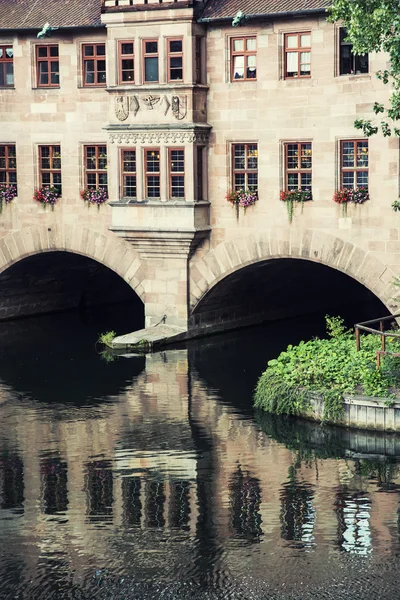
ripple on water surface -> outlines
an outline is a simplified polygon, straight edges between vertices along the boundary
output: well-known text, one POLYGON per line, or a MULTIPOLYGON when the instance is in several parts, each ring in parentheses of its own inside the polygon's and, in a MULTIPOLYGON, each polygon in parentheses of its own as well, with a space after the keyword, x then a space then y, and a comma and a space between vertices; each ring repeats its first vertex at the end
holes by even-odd
POLYGON ((250 396, 257 376, 269 358, 278 352, 275 327, 223 337, 146 357, 119 358, 107 363, 94 351, 93 328, 83 329, 77 350, 77 330, 64 324, 64 346, 58 349, 50 344, 46 324, 41 323, 38 337, 26 341, 26 354, 9 339, 2 349, 0 444, 0 598, 25 600, 102 599, 231 599, 258 600, 396 598, 399 582, 399 526, 400 444, 394 436, 341 430, 253 413, 250 396))

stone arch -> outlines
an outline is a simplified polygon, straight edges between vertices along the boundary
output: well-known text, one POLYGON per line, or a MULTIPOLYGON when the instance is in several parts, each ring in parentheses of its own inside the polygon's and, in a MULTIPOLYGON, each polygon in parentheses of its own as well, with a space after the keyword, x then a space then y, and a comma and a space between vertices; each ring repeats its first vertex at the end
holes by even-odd
POLYGON ((279 230, 264 230, 223 242, 200 258, 192 261, 190 272, 190 312, 193 313, 204 297, 223 279, 238 270, 250 265, 272 259, 287 258, 308 260, 319 263, 345 273, 369 289, 388 309, 393 314, 400 308, 399 289, 392 284, 396 275, 394 271, 368 251, 349 241, 322 231, 307 229, 303 230, 287 228, 279 230))
POLYGON ((142 262, 137 251, 126 241, 118 238, 113 234, 104 234, 100 232, 76 225, 55 225, 49 226, 37 226, 25 227, 20 230, 9 233, 0 239, 0 274, 18 261, 36 254, 55 251, 65 251, 81 255, 94 260, 109 268, 117 274, 144 300, 144 289, 140 275, 140 269, 142 262))

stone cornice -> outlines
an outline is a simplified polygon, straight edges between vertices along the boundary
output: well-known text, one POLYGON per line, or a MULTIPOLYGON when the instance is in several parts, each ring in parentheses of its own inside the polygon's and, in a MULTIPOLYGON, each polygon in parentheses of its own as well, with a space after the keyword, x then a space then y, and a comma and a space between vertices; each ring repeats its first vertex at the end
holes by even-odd
POLYGON ((149 127, 143 128, 140 130, 127 127, 125 128, 115 127, 115 129, 111 126, 105 128, 109 134, 109 139, 111 143, 142 144, 179 143, 185 143, 208 144, 209 140, 210 126, 200 128, 196 127, 187 128, 163 129, 158 125, 156 129, 149 127))

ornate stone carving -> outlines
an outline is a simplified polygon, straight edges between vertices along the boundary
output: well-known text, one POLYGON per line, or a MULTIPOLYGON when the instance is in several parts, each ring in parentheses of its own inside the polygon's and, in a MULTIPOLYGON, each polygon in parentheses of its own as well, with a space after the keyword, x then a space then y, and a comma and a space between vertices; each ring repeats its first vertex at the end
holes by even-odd
POLYGON ((171 105, 166 95, 164 95, 163 100, 164 112, 164 116, 167 115, 169 109, 171 105))
POLYGON ((115 99, 115 114, 117 118, 121 121, 125 121, 128 118, 129 114, 129 101, 127 96, 116 96, 115 99))
POLYGON ((154 144, 167 143, 189 143, 208 144, 209 138, 209 131, 170 131, 132 132, 128 131, 126 132, 109 132, 111 143, 126 144, 145 144, 149 143, 154 144))
POLYGON ((176 119, 181 120, 186 116, 187 110, 187 98, 186 94, 181 96, 172 96, 172 105, 171 109, 173 114, 176 119))
POLYGON ((138 112, 140 109, 140 105, 137 96, 133 95, 131 96, 130 97, 130 109, 133 113, 136 118, 137 111, 138 112))
POLYGON ((146 95, 148 96, 143 96, 141 99, 142 101, 149 110, 153 110, 155 105, 159 103, 160 101, 160 96, 146 95))

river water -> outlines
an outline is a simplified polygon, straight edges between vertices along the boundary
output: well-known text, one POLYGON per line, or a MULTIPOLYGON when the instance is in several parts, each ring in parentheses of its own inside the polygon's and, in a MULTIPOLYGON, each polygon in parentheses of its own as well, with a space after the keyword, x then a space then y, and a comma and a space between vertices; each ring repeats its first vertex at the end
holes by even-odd
MULTIPOLYGON (((288 345, 323 329, 320 320, 272 325, 218 336, 149 356, 102 356, 95 344, 97 334, 115 326, 115 313, 94 316, 60 315, 2 324, 0 339, 0 598, 25 600, 102 599, 206 599, 356 599, 397 598, 400 581, 399 470, 400 443, 395 436, 348 431, 254 413, 251 393, 266 362, 288 345)), ((128 328, 125 314, 121 333, 128 328)))

